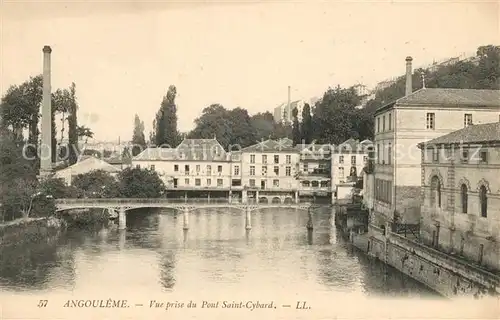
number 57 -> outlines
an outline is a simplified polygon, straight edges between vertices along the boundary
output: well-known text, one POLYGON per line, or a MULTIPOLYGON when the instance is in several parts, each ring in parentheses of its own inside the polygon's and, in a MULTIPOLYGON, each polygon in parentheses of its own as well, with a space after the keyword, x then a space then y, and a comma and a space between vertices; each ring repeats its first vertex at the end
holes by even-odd
POLYGON ((37 307, 42 308, 47 306, 48 302, 48 300, 39 300, 39 302, 37 306, 37 307))

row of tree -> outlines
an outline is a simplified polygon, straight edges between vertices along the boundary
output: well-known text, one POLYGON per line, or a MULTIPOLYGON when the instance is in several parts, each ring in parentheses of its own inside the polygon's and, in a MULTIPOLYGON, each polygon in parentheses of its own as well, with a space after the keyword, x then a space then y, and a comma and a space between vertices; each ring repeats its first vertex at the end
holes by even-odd
MULTIPOLYGON (((375 97, 364 104, 364 108, 358 108, 366 97, 358 96, 354 88, 328 88, 319 101, 313 106, 305 105, 302 110, 302 120, 298 120, 298 109, 293 109, 293 124, 276 123, 271 112, 258 113, 252 116, 243 108, 228 109, 219 104, 213 104, 205 108, 195 122, 195 128, 184 136, 190 138, 211 138, 216 137, 223 146, 238 144, 245 147, 263 139, 289 137, 295 144, 303 142, 308 143, 313 142, 338 144, 350 138, 361 139, 372 139, 374 123, 373 114, 379 108, 405 95, 405 76, 398 78, 392 85, 375 93, 375 97)), ((426 87, 431 88, 500 89, 500 46, 487 45, 478 48, 474 59, 464 60, 448 65, 444 65, 434 69, 416 69, 413 74, 413 91, 422 88, 424 78, 426 87)), ((163 145, 176 146, 183 136, 178 133, 175 98, 176 92, 175 87, 171 86, 163 100, 154 123, 155 130, 150 139, 150 144, 158 146, 163 145)), ((146 146, 143 123, 136 117, 133 139, 134 144, 146 146)))
MULTIPOLYGON (((13 85, 9 87, 6 93, 2 98, 0 112, 0 125, 4 130, 4 134, 10 134, 13 140, 19 145, 27 144, 27 148, 28 156, 36 159, 33 162, 34 168, 38 167, 38 156, 39 136, 40 132, 38 128, 41 116, 41 107, 43 92, 43 79, 42 75, 37 75, 18 85, 13 85), (23 132, 27 129, 29 136, 25 140, 23 132)), ((51 98, 51 112, 52 130, 51 134, 52 146, 52 161, 55 162, 59 157, 63 157, 62 152, 70 152, 67 156, 70 165, 76 163, 79 153, 79 148, 78 141, 83 138, 93 138, 93 133, 90 128, 83 126, 78 126, 77 114, 78 106, 76 95, 76 86, 73 82, 69 88, 59 89, 52 93, 51 98), (57 135, 57 125, 55 120, 57 115, 61 116, 60 137, 58 142, 57 135), (65 131, 67 125, 67 142, 64 143, 65 131)))

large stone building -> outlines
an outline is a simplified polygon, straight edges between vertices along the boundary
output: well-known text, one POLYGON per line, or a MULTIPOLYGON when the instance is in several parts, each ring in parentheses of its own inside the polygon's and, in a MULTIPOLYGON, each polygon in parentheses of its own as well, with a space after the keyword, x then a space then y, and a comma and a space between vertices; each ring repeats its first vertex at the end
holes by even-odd
POLYGON ((377 156, 374 171, 374 197, 372 222, 380 226, 391 220, 396 219, 403 223, 418 223, 420 215, 420 151, 417 146, 418 143, 430 140, 472 124, 486 123, 499 118, 500 112, 500 90, 447 89, 425 88, 412 92, 411 76, 412 74, 411 57, 407 57, 406 96, 378 109, 375 115, 375 136, 374 143, 377 156))
POLYGON ((331 176, 332 186, 335 186, 347 183, 356 182, 358 178, 363 176, 362 171, 367 163, 369 151, 373 144, 370 140, 359 141, 351 138, 339 145, 332 148, 331 165, 331 176))
POLYGON ((421 240, 428 245, 451 254, 464 257, 481 265, 491 270, 500 271, 500 232, 500 122, 485 124, 473 125, 418 145, 422 150, 421 184, 423 193, 423 201, 421 209, 422 219, 420 227, 421 240))
POLYGON ((297 177, 298 179, 299 196, 304 198, 317 197, 331 197, 331 151, 334 146, 327 144, 320 145, 314 144, 300 144, 295 147, 299 155, 299 165, 297 177))
POLYGON ((243 187, 243 199, 252 199, 262 201, 296 201, 298 198, 298 181, 296 177, 299 165, 299 154, 293 146, 291 139, 281 139, 279 140, 267 140, 245 148, 241 149, 241 179, 243 187))
POLYGON ((225 151, 215 138, 213 139, 185 139, 175 148, 147 148, 131 160, 134 167, 147 168, 154 170, 157 172, 171 194, 175 194, 175 190, 190 191, 204 191, 204 193, 212 192, 213 195, 217 194, 226 196, 231 193, 231 182, 232 170, 235 170, 231 162, 231 154, 225 151))

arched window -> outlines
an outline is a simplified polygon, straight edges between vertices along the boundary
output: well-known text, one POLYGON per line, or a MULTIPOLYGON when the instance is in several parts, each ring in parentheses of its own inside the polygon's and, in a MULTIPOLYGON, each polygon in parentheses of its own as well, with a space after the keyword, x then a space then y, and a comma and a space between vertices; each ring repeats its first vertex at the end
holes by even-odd
POLYGON ((461 188, 461 197, 462 213, 468 214, 468 189, 466 185, 462 183, 461 188))
POLYGON ((485 186, 483 184, 480 188, 479 192, 479 196, 481 209, 481 216, 483 217, 487 217, 487 190, 485 186))
POLYGON ((441 207, 441 190, 440 188, 441 186, 439 178, 437 176, 433 176, 431 180, 431 194, 430 198, 431 206, 434 206, 441 207))

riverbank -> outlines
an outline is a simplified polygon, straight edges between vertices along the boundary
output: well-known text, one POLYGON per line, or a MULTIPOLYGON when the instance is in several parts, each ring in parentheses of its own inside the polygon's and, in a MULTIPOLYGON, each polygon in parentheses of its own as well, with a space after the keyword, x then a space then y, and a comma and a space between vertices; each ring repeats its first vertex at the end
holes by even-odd
POLYGON ((442 295, 449 298, 464 296, 473 296, 477 298, 485 296, 500 296, 500 276, 473 265, 463 260, 449 255, 392 232, 388 232, 384 235, 382 230, 370 225, 368 233, 358 234, 351 232, 350 239, 351 244, 368 255, 374 257, 404 273, 442 295))
POLYGON ((37 242, 45 238, 56 236, 65 230, 67 226, 66 220, 52 216, 51 217, 37 218, 22 218, 0 224, 0 246, 30 242, 37 242))

